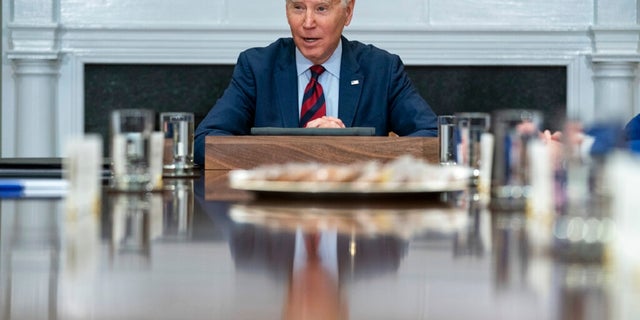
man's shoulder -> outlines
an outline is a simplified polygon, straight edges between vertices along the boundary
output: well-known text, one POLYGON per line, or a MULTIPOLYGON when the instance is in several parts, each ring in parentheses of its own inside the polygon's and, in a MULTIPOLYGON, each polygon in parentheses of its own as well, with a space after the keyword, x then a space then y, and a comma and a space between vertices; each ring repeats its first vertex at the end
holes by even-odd
POLYGON ((382 68, 386 66, 395 64, 400 59, 398 55, 393 54, 388 51, 375 46, 371 44, 366 44, 359 41, 343 41, 343 52, 343 56, 350 57, 359 63, 361 67, 368 66, 373 69, 382 68))
POLYGON ((625 129, 628 141, 629 140, 640 140, 640 114, 638 114, 635 116, 626 124, 625 129))
POLYGON ((396 59, 398 56, 376 46, 371 44, 366 44, 359 41, 349 40, 343 37, 343 51, 346 46, 348 51, 358 60, 381 60, 396 59))

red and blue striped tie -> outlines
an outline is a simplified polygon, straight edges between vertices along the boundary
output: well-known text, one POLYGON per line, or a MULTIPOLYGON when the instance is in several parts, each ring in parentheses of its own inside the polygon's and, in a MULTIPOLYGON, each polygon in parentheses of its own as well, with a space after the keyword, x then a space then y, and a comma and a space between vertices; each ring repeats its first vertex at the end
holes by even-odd
POLYGON ((304 94, 301 111, 301 115, 299 125, 301 127, 306 127, 308 122, 326 115, 326 106, 322 87, 318 81, 318 77, 326 70, 322 65, 315 65, 310 68, 311 74, 311 78, 305 89, 304 94))

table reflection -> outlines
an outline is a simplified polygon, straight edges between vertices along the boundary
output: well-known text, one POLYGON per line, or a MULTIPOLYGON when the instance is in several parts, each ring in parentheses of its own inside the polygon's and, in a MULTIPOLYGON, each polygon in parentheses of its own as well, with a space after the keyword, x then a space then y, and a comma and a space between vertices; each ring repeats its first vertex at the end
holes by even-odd
POLYGON ((0 305, 2 319, 311 319, 523 319, 619 319, 630 314, 619 308, 622 302, 633 311, 633 304, 615 289, 609 264, 601 260, 582 261, 562 259, 549 247, 542 247, 526 212, 492 210, 471 190, 439 197, 384 199, 333 199, 329 201, 262 197, 241 201, 205 200, 206 187, 200 179, 169 181, 164 192, 132 194, 107 192, 103 196, 101 209, 76 210, 70 215, 63 200, 5 199, 0 202, 0 305))
POLYGON ((271 199, 232 205, 229 211, 229 216, 235 227, 230 239, 230 246, 237 270, 262 270, 272 273, 286 281, 286 293, 284 298, 283 319, 348 319, 351 286, 382 277, 395 277, 408 252, 409 245, 414 237, 428 232, 439 233, 453 233, 465 228, 467 220, 466 211, 440 204, 406 203, 401 205, 375 202, 364 205, 358 202, 322 203, 291 200, 284 205, 281 201, 271 199), (309 234, 320 235, 320 240, 317 257, 309 260, 310 253, 304 253, 304 237, 309 234))
POLYGON ((170 179, 165 182, 166 193, 163 199, 163 226, 162 237, 166 240, 173 240, 178 241, 187 240, 191 237, 194 209, 194 203, 193 180, 175 179, 170 179))
POLYGON ((1 216, 0 243, 0 307, 2 318, 17 319, 45 319, 58 310, 58 298, 56 290, 59 285, 57 276, 61 266, 60 256, 61 252, 60 240, 61 232, 58 227, 58 218, 54 213, 62 207, 55 201, 42 200, 38 201, 1 203, 0 212, 1 216))
POLYGON ((458 231, 454 241, 454 255, 467 256, 483 256, 490 253, 491 249, 491 239, 492 235, 491 222, 491 214, 487 207, 486 203, 482 198, 476 189, 472 189, 465 192, 458 194, 457 205, 466 215, 468 222, 458 231))
POLYGON ((111 228, 110 243, 111 255, 114 261, 134 263, 134 261, 144 264, 148 263, 150 258, 151 244, 151 240, 159 237, 162 233, 162 216, 162 200, 159 194, 150 193, 146 194, 140 194, 136 193, 132 194, 123 193, 121 194, 115 194, 108 198, 110 206, 110 221, 111 228))

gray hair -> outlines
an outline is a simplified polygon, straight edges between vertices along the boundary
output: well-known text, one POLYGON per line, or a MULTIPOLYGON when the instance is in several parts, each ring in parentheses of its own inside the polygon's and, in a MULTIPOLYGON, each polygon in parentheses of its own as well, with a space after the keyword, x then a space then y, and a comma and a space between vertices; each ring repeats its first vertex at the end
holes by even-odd
MULTIPOLYGON (((353 0, 341 0, 341 2, 343 6, 344 7, 345 7, 353 0)), ((291 1, 292 0, 285 0, 286 3, 287 1, 287 3, 291 1)))

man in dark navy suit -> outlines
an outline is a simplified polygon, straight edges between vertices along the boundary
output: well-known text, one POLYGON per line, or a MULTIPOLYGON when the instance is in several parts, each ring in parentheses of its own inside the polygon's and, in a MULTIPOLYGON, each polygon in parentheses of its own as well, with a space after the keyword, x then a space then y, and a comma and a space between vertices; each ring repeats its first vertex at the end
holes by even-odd
POLYGON ((353 14, 355 0, 286 0, 286 14, 292 37, 279 39, 266 47, 248 49, 240 54, 229 86, 197 128, 195 134, 195 161, 201 165, 204 161, 205 135, 249 135, 251 127, 306 127, 321 128, 374 127, 377 135, 383 136, 393 132, 401 136, 437 136, 436 115, 414 87, 404 69, 404 65, 398 56, 370 45, 348 40, 342 36, 343 29, 350 24, 353 14), (300 122, 305 88, 312 77, 311 66, 322 66, 323 71, 317 79, 322 88, 324 105, 322 115, 307 123, 300 122))

